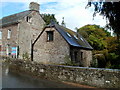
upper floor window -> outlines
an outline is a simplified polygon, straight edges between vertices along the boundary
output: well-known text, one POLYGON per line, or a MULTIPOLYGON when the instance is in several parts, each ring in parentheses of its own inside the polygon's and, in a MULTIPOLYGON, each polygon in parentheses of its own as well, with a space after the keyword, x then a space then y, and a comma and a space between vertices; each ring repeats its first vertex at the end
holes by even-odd
POLYGON ((11 30, 9 28, 8 33, 8 34, 7 38, 10 39, 11 35, 11 30))
POLYGON ((47 31, 47 41, 53 41, 53 31, 47 31))
POLYGON ((0 30, 0 39, 2 39, 2 32, 0 30))
POLYGON ((31 17, 29 16, 27 16, 26 19, 27 22, 31 22, 31 17))

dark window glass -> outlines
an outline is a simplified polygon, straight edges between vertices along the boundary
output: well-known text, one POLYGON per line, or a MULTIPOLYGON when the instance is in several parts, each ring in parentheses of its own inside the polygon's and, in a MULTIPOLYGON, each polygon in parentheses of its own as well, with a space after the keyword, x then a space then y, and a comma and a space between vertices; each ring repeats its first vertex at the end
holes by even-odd
POLYGON ((47 31, 47 41, 53 41, 53 31, 47 31))
POLYGON ((0 44, 0 51, 2 51, 2 46, 0 44))
POLYGON ((81 60, 83 60, 83 52, 81 52, 81 60))
POLYGON ((26 19, 27 22, 31 22, 31 17, 29 16, 27 16, 26 19))
POLYGON ((78 63, 78 57, 77 59, 78 53, 76 50, 74 53, 74 58, 76 63, 78 63))

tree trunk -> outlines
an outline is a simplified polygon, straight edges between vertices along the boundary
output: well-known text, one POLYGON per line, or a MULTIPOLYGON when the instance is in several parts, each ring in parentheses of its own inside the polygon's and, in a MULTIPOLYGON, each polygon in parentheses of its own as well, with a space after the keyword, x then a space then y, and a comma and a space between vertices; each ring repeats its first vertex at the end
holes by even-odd
POLYGON ((117 33, 117 38, 118 44, 120 41, 120 35, 118 34, 117 33))

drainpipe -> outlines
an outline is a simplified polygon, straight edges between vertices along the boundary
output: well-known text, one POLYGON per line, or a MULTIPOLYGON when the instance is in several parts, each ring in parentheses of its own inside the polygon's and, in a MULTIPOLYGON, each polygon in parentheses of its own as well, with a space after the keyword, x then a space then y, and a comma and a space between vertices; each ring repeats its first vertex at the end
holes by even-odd
POLYGON ((34 47, 35 44, 42 34, 44 32, 45 28, 44 28, 40 34, 38 36, 32 44, 32 40, 31 42, 32 46, 31 44, 31 61, 33 61, 33 57, 34 57, 33 53, 34 47))
POLYGON ((34 49, 33 48, 34 44, 33 46, 32 41, 31 39, 31 61, 33 61, 33 51, 34 49))

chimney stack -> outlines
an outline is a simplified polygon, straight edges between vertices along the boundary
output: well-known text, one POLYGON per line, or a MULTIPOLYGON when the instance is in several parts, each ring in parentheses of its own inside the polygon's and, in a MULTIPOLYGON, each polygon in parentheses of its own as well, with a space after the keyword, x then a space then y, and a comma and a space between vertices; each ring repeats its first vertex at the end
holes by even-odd
POLYGON ((39 7, 40 5, 39 4, 35 2, 31 2, 29 5, 29 9, 32 10, 34 10, 39 11, 39 7))

